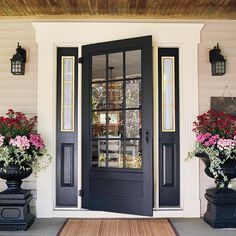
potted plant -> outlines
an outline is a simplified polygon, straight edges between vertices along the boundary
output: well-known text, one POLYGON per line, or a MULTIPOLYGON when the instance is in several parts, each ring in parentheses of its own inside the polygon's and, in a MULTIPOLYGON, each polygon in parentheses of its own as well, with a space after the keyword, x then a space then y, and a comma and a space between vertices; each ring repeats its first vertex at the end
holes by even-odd
POLYGON ((0 117, 0 178, 6 179, 7 186, 11 189, 16 189, 20 188, 22 182, 21 180, 27 177, 31 174, 34 169, 36 172, 45 167, 47 162, 51 160, 51 158, 47 151, 45 147, 44 142, 41 136, 35 132, 35 128, 37 123, 37 116, 28 119, 25 114, 19 112, 15 112, 11 109, 9 109, 5 117, 3 116, 0 117), (42 161, 46 156, 47 160, 42 161))
POLYGON ((197 116, 197 120, 193 122, 194 127, 193 130, 196 135, 196 142, 194 151, 188 154, 190 157, 197 156, 204 162, 205 166, 205 172, 209 177, 214 178, 218 189, 222 188, 225 189, 232 188, 231 179, 236 177, 236 130, 235 119, 230 115, 223 112, 216 112, 211 110, 201 115, 197 116))
POLYGON ((0 178, 5 179, 8 187, 6 190, 0 193, 0 213, 0 230, 27 230, 34 221, 34 217, 30 212, 29 204, 32 197, 30 190, 21 189, 22 179, 27 178, 34 171, 35 173, 41 169, 45 168, 51 160, 51 156, 47 152, 44 142, 40 134, 37 134, 35 130, 37 122, 37 117, 27 118, 26 115, 20 112, 15 112, 11 109, 9 109, 6 116, 0 116, 0 178))

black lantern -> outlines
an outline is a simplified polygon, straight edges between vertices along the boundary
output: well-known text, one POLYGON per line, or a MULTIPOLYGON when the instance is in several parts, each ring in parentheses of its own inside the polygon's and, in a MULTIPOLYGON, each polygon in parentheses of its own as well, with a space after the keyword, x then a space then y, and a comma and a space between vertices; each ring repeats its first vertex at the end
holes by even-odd
POLYGON ((11 73, 15 75, 24 75, 25 71, 26 55, 26 50, 22 48, 21 47, 18 42, 16 53, 17 54, 14 54, 11 60, 11 73))
POLYGON ((209 51, 209 58, 211 65, 211 69, 213 77, 214 76, 220 76, 225 74, 226 70, 226 61, 221 53, 220 54, 221 50, 219 49, 219 45, 218 42, 216 47, 215 45, 213 49, 209 51))

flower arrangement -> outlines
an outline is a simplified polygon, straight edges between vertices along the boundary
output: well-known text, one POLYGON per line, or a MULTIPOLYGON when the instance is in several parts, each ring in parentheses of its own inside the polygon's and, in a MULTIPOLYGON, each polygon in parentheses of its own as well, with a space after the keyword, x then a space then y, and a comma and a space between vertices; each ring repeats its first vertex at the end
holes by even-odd
POLYGON ((19 112, 15 112, 11 109, 9 109, 5 117, 3 116, 0 117, 0 162, 3 164, 0 169, 6 170, 9 165, 14 164, 19 165, 21 169, 33 169, 36 171, 46 167, 51 160, 51 156, 47 152, 44 142, 40 134, 35 133, 35 129, 37 122, 37 116, 28 119, 25 114, 19 112))
MULTIPOLYGON (((235 119, 230 115, 223 112, 216 112, 211 110, 201 115, 197 116, 197 120, 193 124, 194 128, 193 129, 196 135, 196 141, 195 148, 193 152, 189 153, 189 158, 198 154, 204 154, 208 157, 210 161, 210 165, 209 169, 213 176, 215 180, 222 178, 224 182, 229 183, 227 187, 229 188, 233 187, 228 178, 222 170, 222 165, 229 159, 236 159, 236 128, 235 119)), ((225 186, 219 186, 220 188, 225 186)))

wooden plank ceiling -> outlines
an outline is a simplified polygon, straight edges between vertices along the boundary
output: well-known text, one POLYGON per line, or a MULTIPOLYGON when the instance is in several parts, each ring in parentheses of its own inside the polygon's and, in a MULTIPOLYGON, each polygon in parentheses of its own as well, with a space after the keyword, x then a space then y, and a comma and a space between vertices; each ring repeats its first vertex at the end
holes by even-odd
POLYGON ((33 18, 49 16, 48 17, 80 18, 85 17, 98 18, 102 18, 106 17, 111 18, 155 18, 159 19, 164 18, 193 19, 236 19, 236 0, 0 0, 0 18, 14 18, 18 17, 33 18))

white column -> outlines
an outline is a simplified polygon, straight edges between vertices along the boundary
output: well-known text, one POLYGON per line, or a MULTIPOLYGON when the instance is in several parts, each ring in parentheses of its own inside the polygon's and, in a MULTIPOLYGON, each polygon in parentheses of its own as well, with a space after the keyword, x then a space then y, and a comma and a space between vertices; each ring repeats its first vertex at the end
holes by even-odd
POLYGON ((56 80, 54 66, 56 59, 52 43, 39 43, 38 48, 38 117, 39 121, 38 126, 38 132, 44 137, 46 146, 49 153, 53 156, 53 161, 47 169, 42 171, 38 173, 37 184, 37 198, 36 205, 37 217, 53 217, 54 191, 55 179, 53 175, 55 167, 55 113, 56 108, 55 103, 56 96, 54 83, 56 80))
POLYGON ((183 61, 180 73, 180 152, 181 162, 182 196, 183 202, 184 216, 189 217, 200 217, 200 211, 199 188, 199 160, 196 158, 186 161, 186 158, 189 151, 193 150, 193 147, 195 139, 194 133, 192 131, 193 126, 192 124, 198 114, 198 46, 197 42, 193 43, 186 43, 182 48, 180 57, 183 61))

